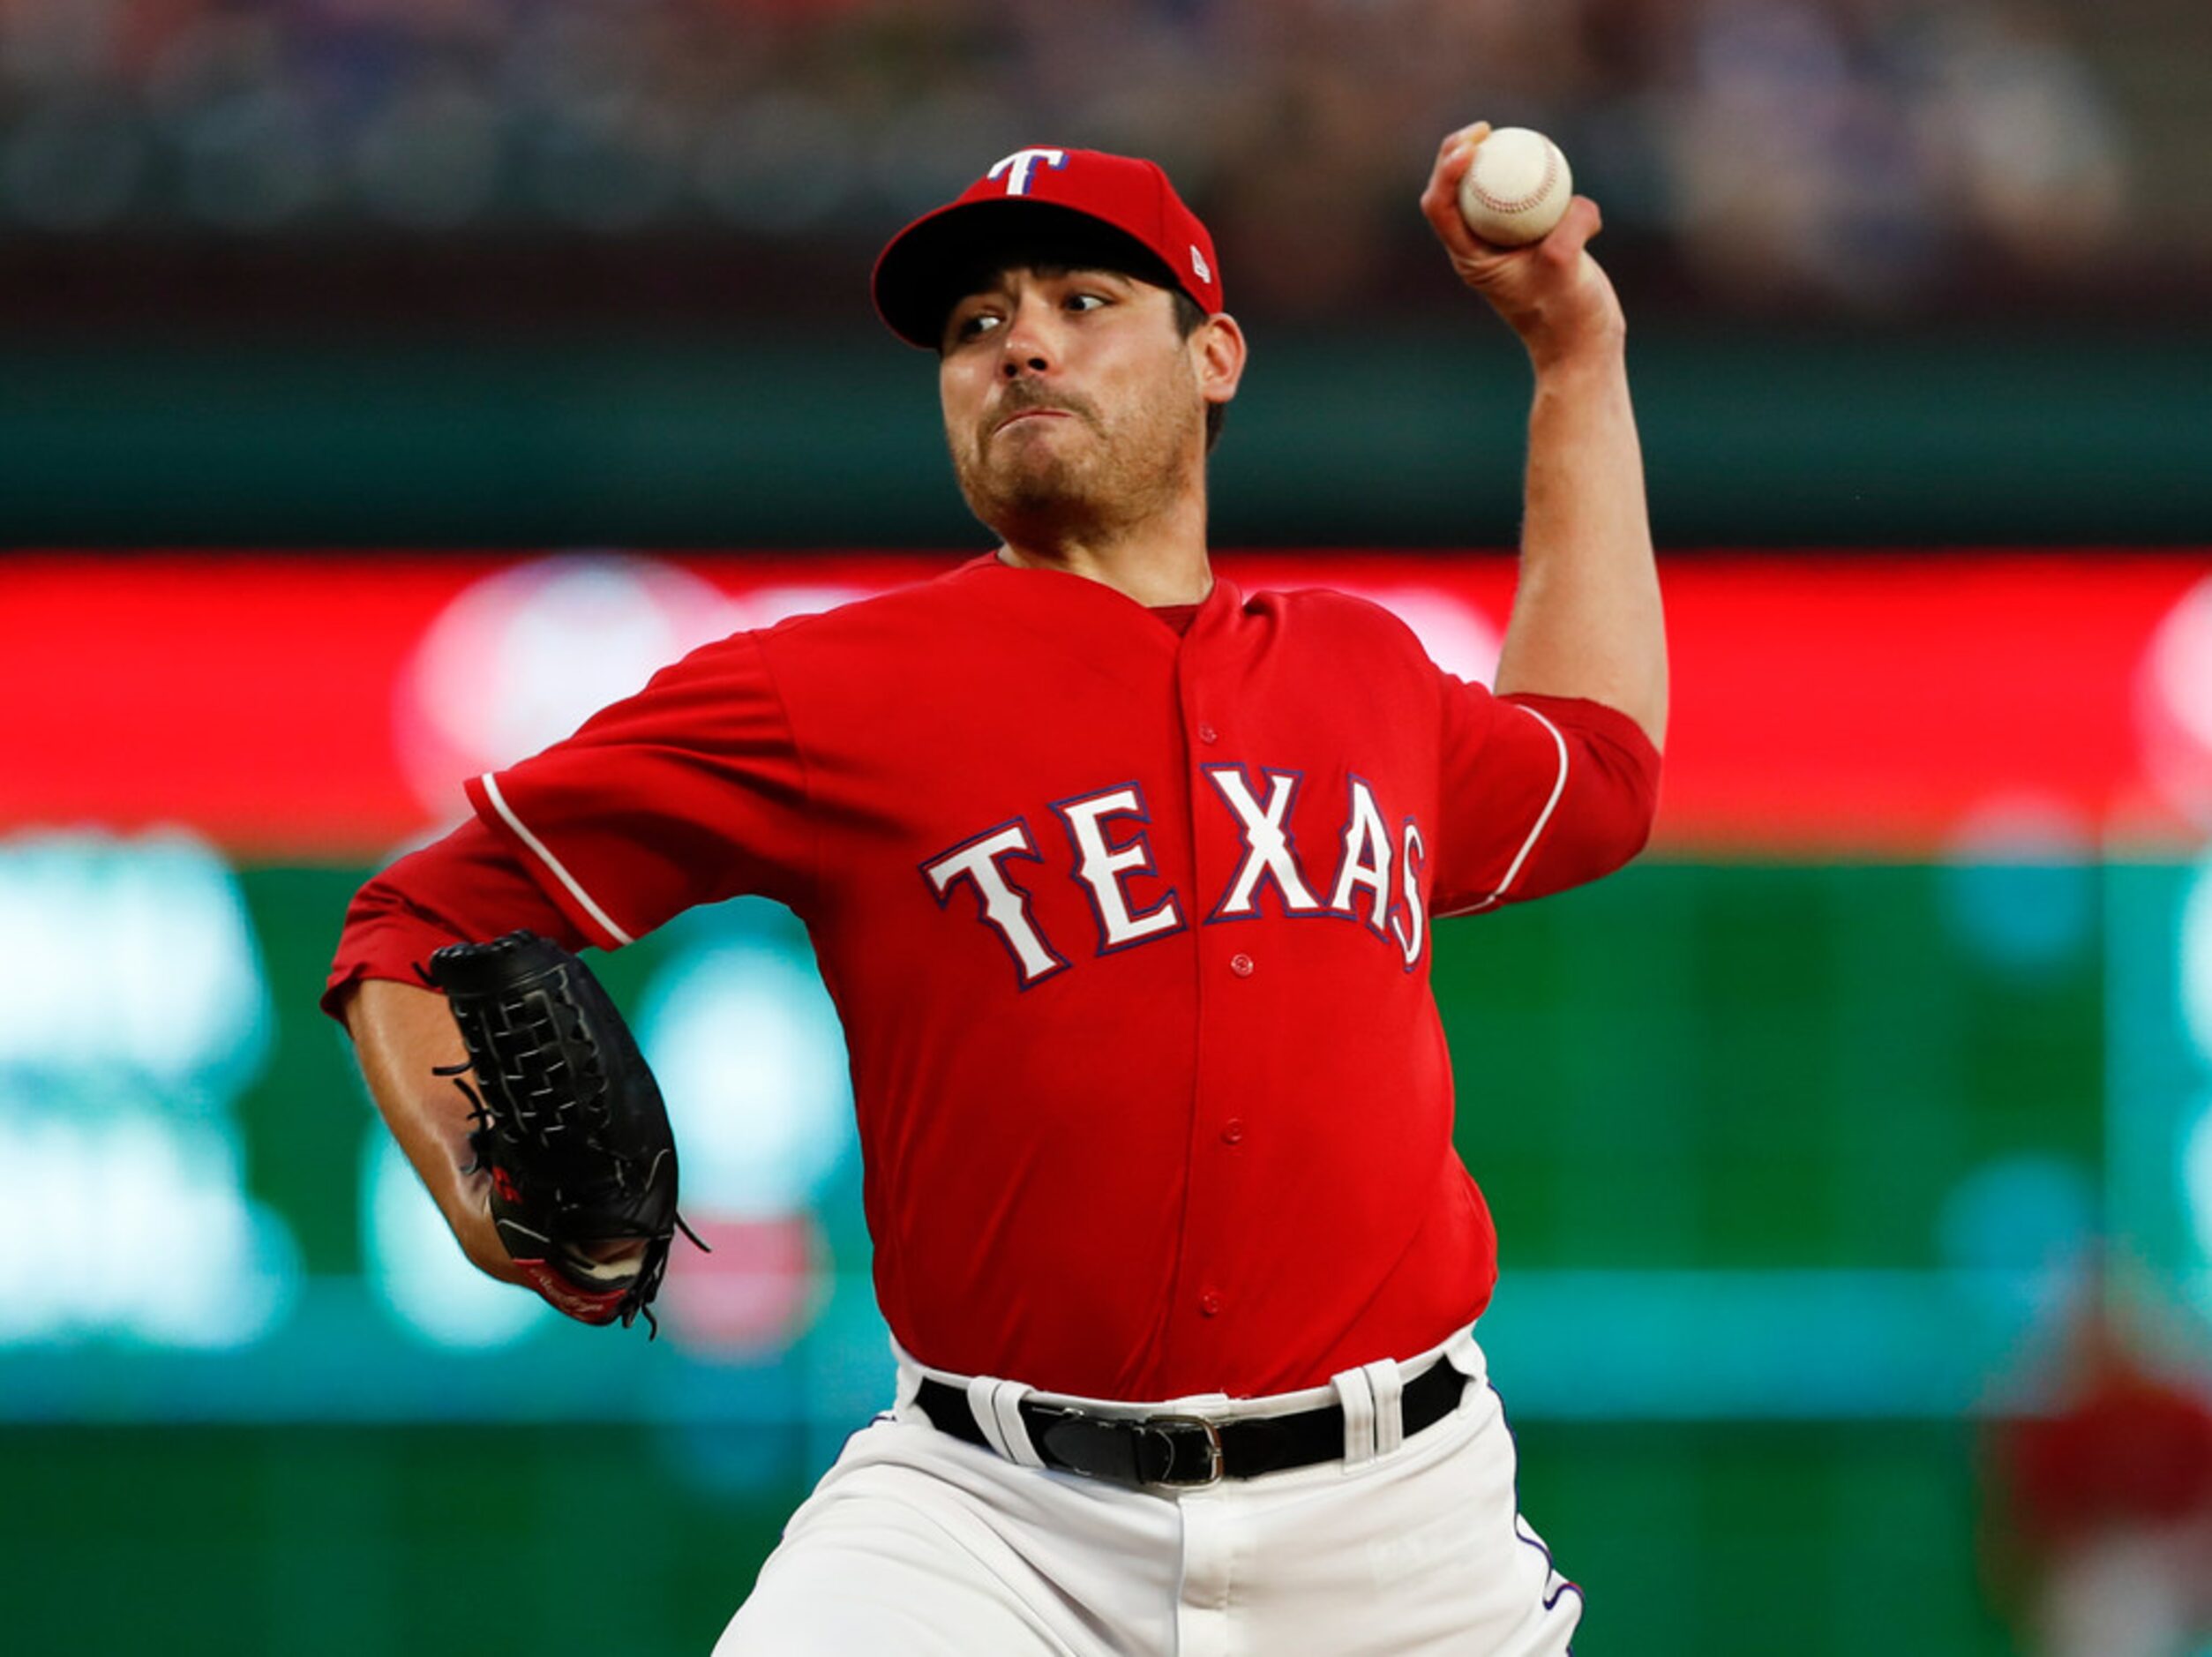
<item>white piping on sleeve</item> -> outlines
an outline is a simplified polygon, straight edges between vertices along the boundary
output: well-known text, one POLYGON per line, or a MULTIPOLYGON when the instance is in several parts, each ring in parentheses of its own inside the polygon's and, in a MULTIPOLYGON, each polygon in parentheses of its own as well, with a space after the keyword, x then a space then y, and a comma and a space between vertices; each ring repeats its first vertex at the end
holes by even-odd
POLYGON ((493 774, 485 772, 480 778, 487 797, 501 818, 523 843, 551 872, 596 923, 619 945, 628 945, 635 940, 615 923, 552 853, 516 815, 504 798, 493 774))
POLYGON ((1520 702, 1507 703, 1536 719, 1552 737, 1558 752, 1559 768, 1553 789, 1537 821, 1495 891, 1489 896, 1473 905, 1436 915, 1434 918, 1451 918, 1478 913, 1499 903, 1515 881, 1544 831, 1563 794, 1569 774, 1569 748, 1557 727, 1541 714, 1520 702))

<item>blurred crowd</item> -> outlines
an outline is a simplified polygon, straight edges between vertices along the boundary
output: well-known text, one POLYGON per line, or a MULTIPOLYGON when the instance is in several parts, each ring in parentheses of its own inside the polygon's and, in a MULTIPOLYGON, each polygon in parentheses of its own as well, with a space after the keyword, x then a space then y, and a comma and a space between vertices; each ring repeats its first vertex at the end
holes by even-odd
POLYGON ((867 244, 1012 148, 1041 141, 1136 149, 1163 160, 1215 225, 1241 298, 1274 309, 1328 311, 1375 285, 1418 226, 1410 206, 1440 136, 1475 116, 1545 129, 1563 143, 1620 240, 1652 244, 1703 289, 1763 302, 1889 310, 1945 289, 1963 268, 2062 282, 2127 203, 2132 154, 2125 110, 2069 32, 2032 0, 1049 0, 1021 6, 986 0, 0 0, 0 240, 112 234, 491 236, 516 226, 607 237, 674 231, 867 244))

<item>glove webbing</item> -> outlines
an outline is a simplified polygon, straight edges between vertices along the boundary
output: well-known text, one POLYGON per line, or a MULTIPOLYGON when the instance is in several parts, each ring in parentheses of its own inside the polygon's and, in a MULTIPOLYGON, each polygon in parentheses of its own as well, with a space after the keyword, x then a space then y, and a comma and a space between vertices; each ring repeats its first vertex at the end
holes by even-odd
MULTIPOLYGON (((476 1158, 462 1172, 501 1173, 486 1154, 486 1142, 494 1137, 536 1163, 559 1135, 576 1133, 588 1151, 605 1158, 606 1175, 585 1191, 551 1181, 542 1168, 535 1173, 556 1205, 600 1201, 608 1188, 625 1200, 647 1189, 665 1152, 657 1153, 649 1166, 611 1149, 604 1140, 611 1121, 605 1073, 595 1045, 583 1038, 581 1013, 568 993, 568 977, 564 974, 513 995, 472 1001, 483 1026, 481 1044, 468 1026, 461 1031, 470 1057, 457 1065, 433 1067, 433 1074, 452 1079, 469 1103, 470 1143, 476 1158), (496 1114, 466 1076, 497 1076, 510 1107, 496 1114)), ((624 1294, 622 1320, 626 1325, 641 1310, 655 1339, 658 1323, 649 1305, 667 1267, 667 1249, 651 1247, 624 1294)), ((558 1248, 569 1266, 596 1279, 589 1260, 551 1238, 541 1238, 551 1252, 558 1248)), ((713 1252, 678 1212, 671 1215, 675 1226, 695 1248, 713 1252)), ((651 1229, 617 1224, 606 1235, 654 1238, 651 1229)), ((418 963, 416 974, 435 988, 437 980, 418 963)), ((513 1219, 505 1225, 527 1232, 513 1219)))

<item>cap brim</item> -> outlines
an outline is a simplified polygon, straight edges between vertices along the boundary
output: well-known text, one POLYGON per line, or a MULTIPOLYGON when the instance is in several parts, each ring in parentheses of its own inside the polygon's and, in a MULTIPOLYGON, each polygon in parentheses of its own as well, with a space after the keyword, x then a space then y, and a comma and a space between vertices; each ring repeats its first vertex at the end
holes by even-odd
POLYGON ((1091 214, 1055 203, 1015 197, 952 204, 917 221, 892 240, 879 257, 872 279, 874 303, 881 316, 897 335, 919 348, 940 349, 946 316, 978 269, 988 264, 995 251, 1018 246, 1031 251, 1037 244, 1061 239, 1079 248, 1086 241, 1113 254, 1113 266, 1170 288, 1179 287, 1167 266, 1136 236, 1091 214))

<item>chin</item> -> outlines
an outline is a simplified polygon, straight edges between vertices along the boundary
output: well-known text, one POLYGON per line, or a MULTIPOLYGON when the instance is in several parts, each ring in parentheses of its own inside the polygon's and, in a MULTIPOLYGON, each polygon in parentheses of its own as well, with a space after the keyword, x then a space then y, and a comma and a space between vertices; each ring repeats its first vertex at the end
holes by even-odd
POLYGON ((1088 515, 1092 505, 1087 492, 1064 465, 1050 462, 1036 466, 995 469, 995 475, 979 481, 980 486, 966 490, 971 504, 988 521, 1003 515, 1026 521, 1088 515))

